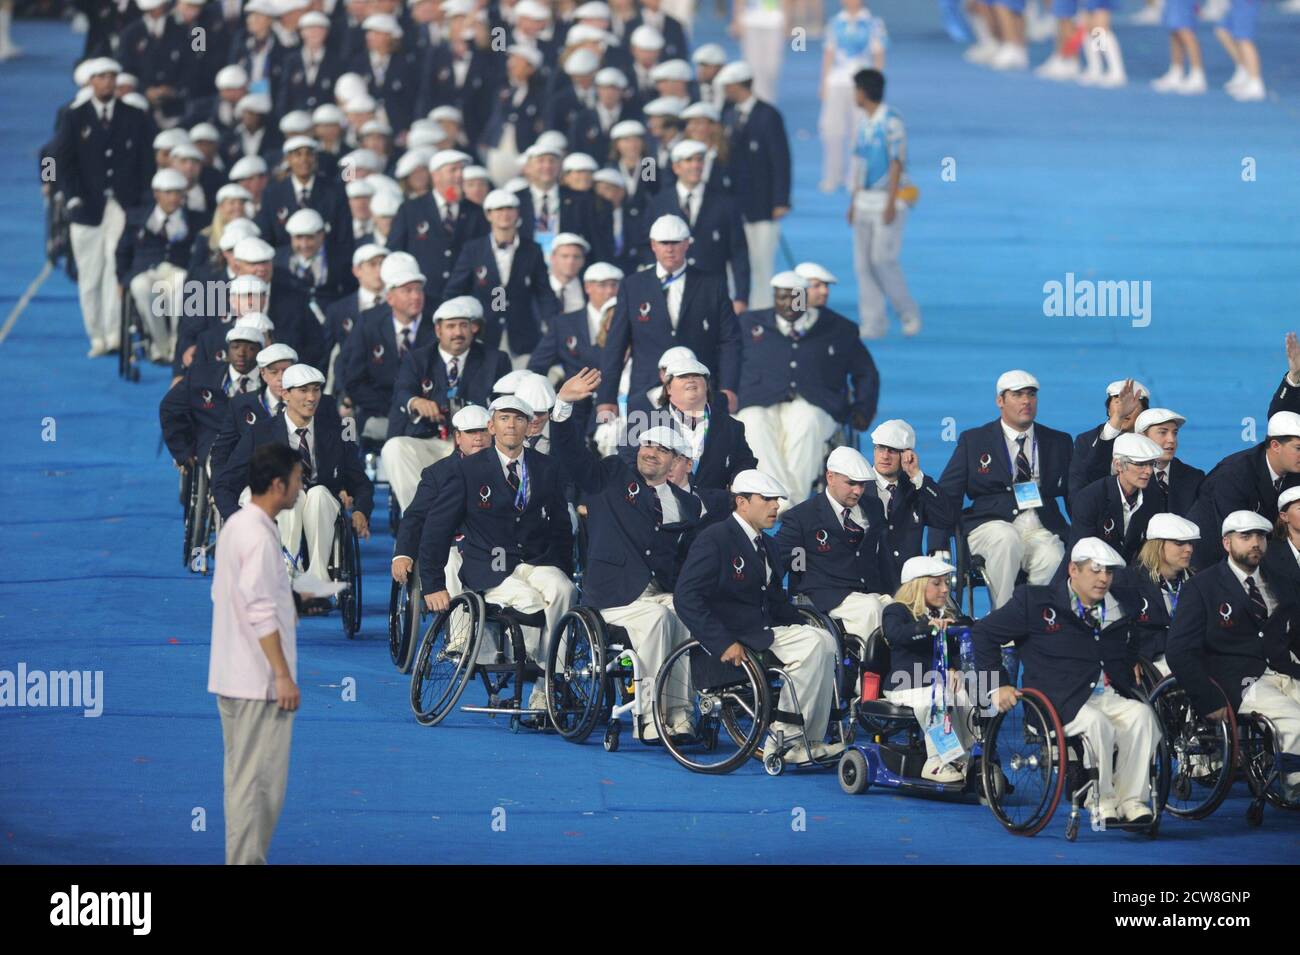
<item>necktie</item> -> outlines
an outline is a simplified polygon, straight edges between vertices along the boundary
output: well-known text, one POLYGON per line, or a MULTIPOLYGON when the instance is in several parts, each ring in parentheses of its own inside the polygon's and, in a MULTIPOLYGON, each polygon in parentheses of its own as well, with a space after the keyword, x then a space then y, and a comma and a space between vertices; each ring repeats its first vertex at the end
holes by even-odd
POLYGON ((453 357, 447 369, 447 374, 449 387, 453 388, 457 385, 459 376, 458 357, 453 357))
POLYGON ((527 503, 527 493, 521 493, 521 481, 518 470, 519 464, 517 459, 510 462, 507 471, 507 480, 509 485, 516 493, 514 504, 516 510, 521 513, 526 509, 527 503))
POLYGON ((1015 461, 1016 463, 1016 470, 1015 483, 1032 482, 1032 470, 1024 449, 1026 438, 1027 437, 1023 435, 1015 439, 1018 449, 1015 461))
POLYGON ((765 584, 770 576, 770 568, 768 564, 766 551, 763 545, 763 535, 759 534, 754 537, 753 542, 755 548, 762 562, 764 571, 763 580, 765 584))
POLYGON ((1245 579, 1249 598, 1253 608, 1260 619, 1266 620, 1268 617, 1268 612, 1265 600, 1254 579, 1253 575, 1248 575, 1245 579))
POLYGON ((1167 495, 1169 491, 1167 474, 1163 471, 1156 471, 1156 477, 1157 483, 1161 492, 1167 495))
POLYGON ((1275 493, 1281 493, 1282 487, 1284 481, 1284 477, 1279 477, 1273 481, 1273 487, 1275 493))
POLYGON ((1098 607, 1095 605, 1085 609, 1082 614, 1084 622, 1090 627, 1095 630, 1099 629, 1100 623, 1098 615, 1098 607))
POLYGON ((847 537, 851 546, 856 547, 861 543, 864 535, 864 529, 851 519, 849 508, 844 508, 842 514, 843 526, 847 537))
POLYGON ((443 223, 445 231, 450 235, 454 233, 457 214, 457 209, 454 203, 446 203, 444 210, 444 219, 443 223))
POLYGON ((1135 491, 1132 495, 1126 494, 1124 495, 1126 508, 1131 511, 1137 507, 1138 498, 1140 492, 1135 491))
POLYGON ((238 385, 238 390, 241 395, 248 392, 249 378, 246 376, 241 376, 238 385))
POLYGON ((662 526, 664 519, 662 502, 657 489, 658 488, 648 488, 651 493, 651 499, 656 527, 662 526))
POLYGON ((101 125, 104 130, 108 130, 111 125, 111 116, 109 107, 105 106, 100 113, 100 117, 101 125))
POLYGON ((683 216, 689 225, 693 225, 693 212, 692 208, 693 202, 693 197, 692 193, 688 191, 685 195, 682 205, 683 216))
POLYGON ((308 442, 308 428, 300 428, 295 431, 299 439, 298 453, 302 462, 303 485, 311 485, 313 470, 311 452, 308 442))
POLYGON ((549 194, 544 193, 542 197, 542 203, 538 227, 540 231, 549 232, 550 228, 549 194))
POLYGON ((886 489, 888 494, 888 500, 886 506, 886 514, 888 519, 892 521, 897 510, 898 498, 898 488, 897 484, 889 484, 886 489))
POLYGON ((305 208, 307 204, 307 191, 304 187, 297 190, 297 204, 300 209, 305 208))

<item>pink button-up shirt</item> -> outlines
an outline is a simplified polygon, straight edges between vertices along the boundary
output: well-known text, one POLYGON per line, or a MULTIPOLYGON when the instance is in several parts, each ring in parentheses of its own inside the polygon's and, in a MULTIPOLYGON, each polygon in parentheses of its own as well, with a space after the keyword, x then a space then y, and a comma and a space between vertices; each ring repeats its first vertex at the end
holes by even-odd
POLYGON ((208 691, 226 697, 242 699, 275 700, 275 676, 259 641, 278 630, 282 649, 292 677, 296 683, 296 617, 292 592, 277 525, 261 508, 249 502, 225 523, 217 540, 216 563, 212 586, 213 616, 208 691))

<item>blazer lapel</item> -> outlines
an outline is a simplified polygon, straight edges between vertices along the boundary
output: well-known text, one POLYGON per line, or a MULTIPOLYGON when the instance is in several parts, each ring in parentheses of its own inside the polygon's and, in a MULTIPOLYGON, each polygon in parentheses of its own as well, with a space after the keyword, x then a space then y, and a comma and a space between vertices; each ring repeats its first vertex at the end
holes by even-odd
POLYGON ((683 292, 679 310, 678 328, 681 329, 690 314, 690 305, 697 292, 702 274, 689 266, 686 273, 681 280, 684 284, 683 292))
POLYGON ((990 455, 990 472, 1003 476, 1008 484, 1012 483, 1012 473, 1010 469, 1009 454, 1005 434, 999 421, 994 421, 985 429, 991 445, 982 452, 990 455))

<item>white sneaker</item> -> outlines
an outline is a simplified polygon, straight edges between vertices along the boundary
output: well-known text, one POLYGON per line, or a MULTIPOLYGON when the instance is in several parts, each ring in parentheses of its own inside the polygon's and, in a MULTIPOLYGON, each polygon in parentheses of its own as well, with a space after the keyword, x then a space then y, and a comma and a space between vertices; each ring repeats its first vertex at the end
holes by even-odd
POLYGON ((921 318, 918 314, 913 313, 901 316, 900 321, 903 335, 910 337, 916 335, 920 330, 922 326, 921 318))
POLYGON ((1131 799, 1125 801, 1119 808, 1121 818, 1127 823, 1148 823, 1153 821, 1153 815, 1149 805, 1139 799, 1131 799))
POLYGON ((1179 95, 1202 95, 1208 90, 1204 70, 1188 71, 1188 73, 1175 90, 1179 95))
POLYGON ((1262 101, 1266 99, 1266 91, 1262 78, 1250 78, 1243 84, 1229 91, 1229 95, 1240 102, 1262 101))
POLYGON ((1167 72, 1151 82, 1151 88, 1158 93, 1177 93, 1184 81, 1184 76, 1181 69, 1171 66, 1167 72))
POLYGON ((1249 81, 1250 75, 1243 67, 1237 66, 1233 74, 1228 81, 1223 84, 1223 89, 1230 94, 1237 88, 1249 81))
POLYGON ((1089 67, 1081 70, 1077 77, 1077 82, 1083 86, 1097 86, 1101 85, 1105 75, 1099 65, 1093 67, 1089 67))
POLYGON ((543 680, 539 679, 534 685, 529 698, 527 709, 534 710, 547 711, 546 700, 546 695, 543 680))
POLYGON ((999 48, 997 44, 993 42, 987 43, 977 43, 967 48, 963 55, 964 59, 969 62, 980 65, 988 65, 993 58, 997 55, 999 48))
POLYGON ((1040 78, 1052 80, 1057 80, 1061 78, 1061 74, 1067 61, 1055 52, 1045 61, 1033 69, 1034 75, 1040 78))
POLYGON ((815 758, 819 760, 824 761, 839 757, 846 748, 844 743, 839 741, 824 743, 814 743, 812 746, 812 753, 815 758))
POLYGON ((1200 9, 1199 17, 1202 22, 1211 22, 1221 20, 1227 14, 1230 4, 1230 0, 1205 0, 1200 9))
POLYGON ((999 47, 997 52, 989 63, 990 67, 996 70, 1007 71, 1019 71, 1028 69, 1028 53, 1025 47, 1009 43, 1004 43, 999 47))
POLYGON ((926 762, 921 774, 923 779, 939 783, 952 783, 961 782, 965 777, 964 772, 951 764, 943 763, 936 757, 930 757, 926 762))
POLYGON ((1113 69, 1103 74, 1093 85, 1102 88, 1112 89, 1121 88, 1127 85, 1127 78, 1126 73, 1122 70, 1113 69))
POLYGON ((1160 25, 1163 15, 1163 3, 1157 3, 1157 4, 1145 6, 1139 11, 1128 18, 1128 22, 1135 25, 1160 25))
POLYGON ((93 358, 100 357, 108 353, 106 342, 101 338, 94 338, 91 342, 91 346, 87 354, 87 358, 93 358))

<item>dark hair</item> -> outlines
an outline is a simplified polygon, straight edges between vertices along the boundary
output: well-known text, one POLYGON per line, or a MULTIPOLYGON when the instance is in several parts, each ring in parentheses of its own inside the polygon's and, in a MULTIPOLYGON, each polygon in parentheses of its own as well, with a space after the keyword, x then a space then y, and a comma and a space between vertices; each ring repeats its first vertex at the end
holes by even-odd
POLYGON ((301 461, 297 453, 287 446, 273 443, 258 447, 252 454, 249 469, 249 487, 252 494, 259 495, 266 493, 277 478, 288 484, 295 467, 301 467, 301 461))
POLYGON ((879 103, 883 101, 885 85, 885 77, 880 71, 873 69, 861 69, 853 77, 855 87, 863 93, 868 100, 879 103))

